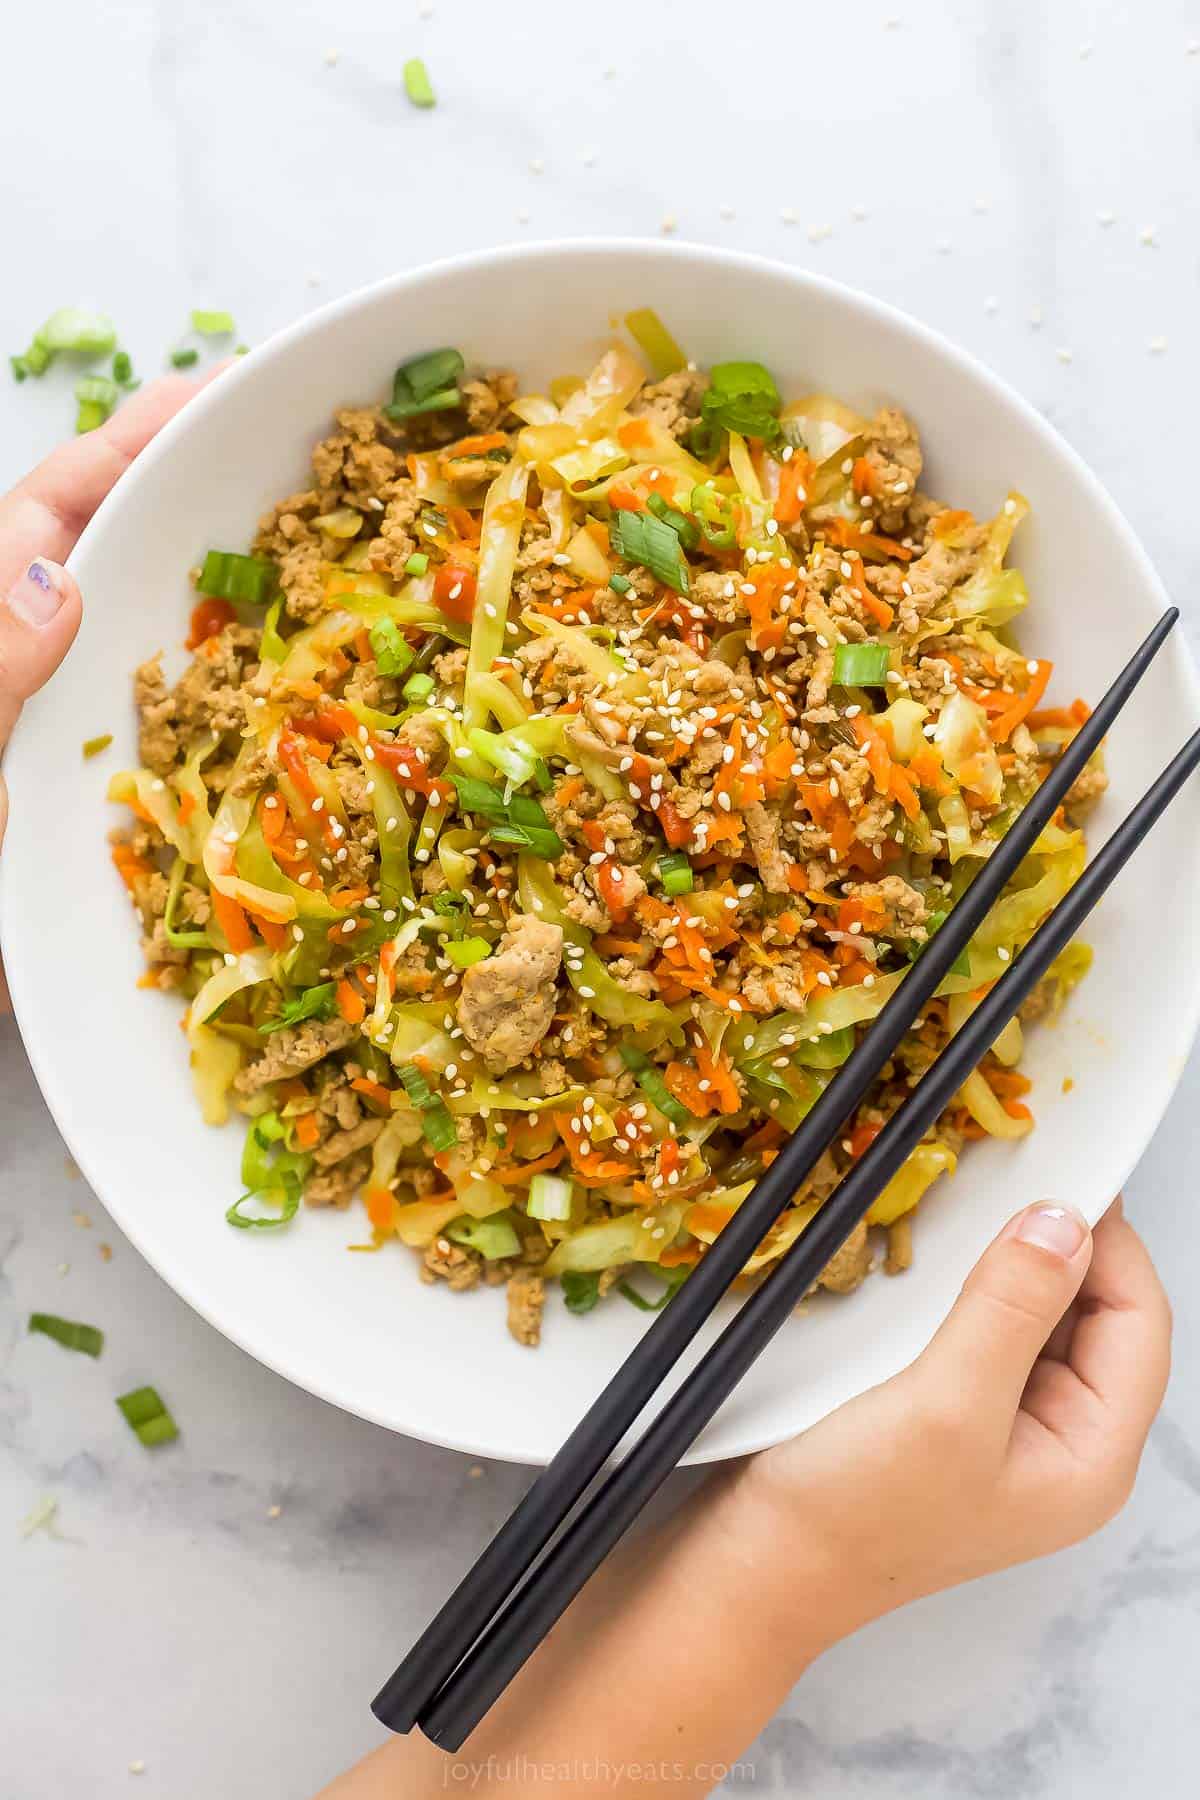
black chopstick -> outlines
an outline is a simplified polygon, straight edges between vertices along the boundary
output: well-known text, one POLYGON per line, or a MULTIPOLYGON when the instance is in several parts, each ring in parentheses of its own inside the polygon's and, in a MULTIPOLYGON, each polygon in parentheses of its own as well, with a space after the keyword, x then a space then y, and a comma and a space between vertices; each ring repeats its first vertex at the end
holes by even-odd
POLYGON ((1180 616, 1173 607, 1162 616, 1039 787, 859 1043, 764 1176, 630 1354, 373 1701, 372 1708, 381 1722, 398 1732, 407 1732, 539 1555, 697 1333, 805 1176, 857 1107, 976 930, 1124 706, 1180 616))
POLYGON ((1023 949, 800 1236, 673 1395, 622 1464, 601 1485, 513 1600, 504 1608, 419 1720, 425 1733, 447 1752, 457 1750, 659 1487, 797 1305, 821 1271, 950 1101, 1010 1018, 1076 931, 1200 762, 1200 730, 1184 746, 1023 949))

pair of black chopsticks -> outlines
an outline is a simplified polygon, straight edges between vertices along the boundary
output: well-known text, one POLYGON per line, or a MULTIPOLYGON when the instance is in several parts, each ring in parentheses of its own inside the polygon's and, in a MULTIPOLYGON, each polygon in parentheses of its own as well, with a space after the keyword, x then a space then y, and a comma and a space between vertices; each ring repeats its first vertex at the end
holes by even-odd
POLYGON ((531 1573, 531 1569, 831 1141, 835 1139, 966 946, 1128 700, 1180 615, 1165 613, 1060 758, 813 1108, 375 1699, 372 1711, 398 1733, 418 1725, 447 1752, 458 1749, 735 1387, 1080 925, 1200 761, 1200 731, 1188 741, 1011 964, 761 1286, 754 1291, 638 1441, 531 1573))

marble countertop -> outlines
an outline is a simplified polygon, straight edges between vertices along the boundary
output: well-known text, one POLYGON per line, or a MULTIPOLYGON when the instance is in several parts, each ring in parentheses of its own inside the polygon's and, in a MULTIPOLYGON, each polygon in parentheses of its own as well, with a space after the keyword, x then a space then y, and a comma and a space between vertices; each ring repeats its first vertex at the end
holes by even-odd
MULTIPOLYGON (((608 3, 600 10, 367 0, 345 7, 249 0, 65 0, 53 19, 54 64, 38 8, 15 8, 6 21, 0 168, 10 276, 0 289, 3 343, 15 350, 53 307, 75 298, 111 309, 142 373, 155 369, 196 305, 230 306, 251 343, 332 295, 447 252, 533 236, 659 233, 756 250, 869 289, 941 328, 1016 384, 1092 463, 1143 536, 1198 639, 1194 519, 1188 493, 1162 478, 1162 450, 1182 448, 1178 397, 1196 391, 1200 20, 1184 0, 1058 4, 868 0, 852 8, 608 3), (405 104, 399 69, 423 54, 440 97, 432 113, 405 104)), ((366 1707, 381 1678, 521 1491, 528 1473, 411 1443, 332 1410, 262 1369, 200 1321, 144 1265, 71 1171, 9 1020, 0 1022, 0 1595, 0 1800, 112 1799, 140 1787, 171 1800, 300 1800, 380 1736, 366 1707), (178 1447, 150 1460, 121 1425, 110 1396, 144 1380, 160 1381, 185 1429, 178 1447), (114 1350, 95 1366, 23 1333, 29 1310, 50 1308, 110 1325, 114 1350), (19 1527, 43 1495, 58 1500, 57 1537, 19 1527)), ((1129 1190, 1129 1207, 1159 1258, 1179 1310, 1174 1378, 1130 1508, 1099 1538, 1065 1555, 926 1602, 846 1642, 812 1671, 750 1752, 755 1790, 831 1800, 1021 1800, 1193 1795, 1200 1742, 1194 1671, 1200 1612, 1200 1328, 1189 1279, 1200 1274, 1200 1221, 1179 1173, 1197 1163, 1200 1066, 1195 1062, 1129 1190)), ((71 425, 70 384, 58 374, 7 392, 0 420, 0 475, 6 483, 71 425)))

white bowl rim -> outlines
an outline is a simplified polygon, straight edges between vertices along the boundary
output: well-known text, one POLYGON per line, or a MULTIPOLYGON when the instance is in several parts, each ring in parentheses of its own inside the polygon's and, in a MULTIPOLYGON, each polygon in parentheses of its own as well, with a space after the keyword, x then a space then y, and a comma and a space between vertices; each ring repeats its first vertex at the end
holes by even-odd
MULTIPOLYGON (((898 307, 833 278, 765 256, 696 243, 614 236, 577 238, 567 236, 461 253, 393 274, 327 302, 276 333, 201 389, 137 456, 133 469, 101 504, 82 533, 65 566, 72 569, 85 558, 91 538, 100 532, 125 483, 170 455, 176 439, 264 361, 276 359, 325 322, 373 305, 379 298, 449 276, 570 255, 602 261, 611 256, 640 256, 780 278, 831 298, 850 311, 905 333, 964 374, 1020 418, 1051 455, 1068 465, 1093 505, 1123 540, 1149 593, 1156 594, 1164 611, 1170 603, 1165 588, 1136 531, 1083 457, 1023 395, 968 351, 898 307)), ((7 971, 14 1013, 39 1090, 70 1153, 99 1199, 150 1266, 209 1324, 265 1366, 329 1404, 405 1436, 404 1430, 381 1412, 365 1407, 334 1384, 296 1376, 248 1326, 225 1322, 217 1300, 193 1288, 185 1267, 147 1247, 118 1198, 110 1198, 90 1175, 87 1153, 71 1139, 70 1096, 41 1052, 35 1030, 36 996, 26 989, 19 966, 7 971)), ((423 1427, 419 1441, 493 1460, 530 1464, 533 1459, 516 1448, 464 1433, 439 1433, 423 1427)), ((699 1445, 681 1459, 681 1468, 750 1455, 779 1443, 786 1433, 751 1430, 718 1451, 699 1445)), ((1200 677, 1181 630, 1161 654, 1176 659, 1194 718, 1200 725, 1200 677)), ((1176 1083, 1166 1083, 1142 1143, 1127 1154, 1115 1185, 1118 1192, 1138 1163, 1172 1099, 1176 1083)), ((1200 1031, 1200 970, 1198 966, 1176 1054, 1180 1071, 1200 1031)), ((0 943, 16 879, 0 856, 0 943)), ((23 731, 19 720, 13 740, 23 731)))

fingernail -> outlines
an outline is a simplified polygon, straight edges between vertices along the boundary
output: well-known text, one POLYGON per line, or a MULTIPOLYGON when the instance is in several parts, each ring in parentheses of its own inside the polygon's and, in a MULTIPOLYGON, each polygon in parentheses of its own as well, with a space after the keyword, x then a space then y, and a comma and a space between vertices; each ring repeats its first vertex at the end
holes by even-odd
POLYGON ((39 560, 34 560, 7 595, 9 608, 22 621, 37 628, 44 627, 55 615, 62 604, 63 594, 58 584, 56 569, 39 560))
POLYGON ((1043 1205, 1031 1209, 1022 1218, 1016 1234, 1022 1240, 1069 1261, 1076 1254, 1088 1235, 1089 1227, 1081 1215, 1073 1209, 1055 1205, 1043 1205))

